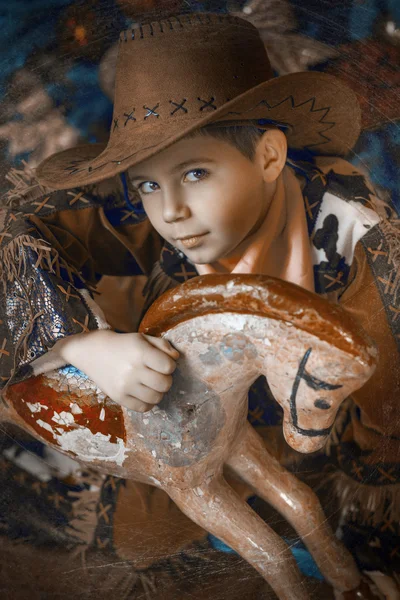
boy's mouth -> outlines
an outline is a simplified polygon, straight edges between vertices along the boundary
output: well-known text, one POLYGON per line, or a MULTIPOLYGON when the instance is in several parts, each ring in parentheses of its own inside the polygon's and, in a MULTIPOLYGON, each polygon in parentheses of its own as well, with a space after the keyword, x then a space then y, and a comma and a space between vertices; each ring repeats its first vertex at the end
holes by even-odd
POLYGON ((186 248, 191 248, 195 246, 203 239, 206 234, 207 236, 207 231, 206 233, 188 237, 182 238, 177 238, 177 241, 180 241, 182 245, 186 248))

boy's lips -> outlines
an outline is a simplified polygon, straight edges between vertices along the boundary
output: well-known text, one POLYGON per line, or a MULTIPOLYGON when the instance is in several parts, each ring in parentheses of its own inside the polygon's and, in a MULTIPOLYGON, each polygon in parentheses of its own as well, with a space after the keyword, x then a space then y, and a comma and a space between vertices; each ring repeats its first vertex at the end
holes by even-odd
POLYGON ((186 236, 182 238, 176 238, 176 241, 180 241, 182 245, 186 248, 190 248, 193 247, 198 244, 201 240, 208 232, 204 232, 206 233, 189 236, 186 236))

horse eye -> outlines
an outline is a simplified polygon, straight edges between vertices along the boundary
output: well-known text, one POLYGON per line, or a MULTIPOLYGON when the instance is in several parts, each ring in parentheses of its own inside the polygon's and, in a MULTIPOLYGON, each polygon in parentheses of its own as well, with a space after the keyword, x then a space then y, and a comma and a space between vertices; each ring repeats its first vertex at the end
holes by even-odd
POLYGON ((315 399, 314 406, 317 408, 325 410, 329 409, 332 406, 324 399, 317 399, 316 401, 315 399))

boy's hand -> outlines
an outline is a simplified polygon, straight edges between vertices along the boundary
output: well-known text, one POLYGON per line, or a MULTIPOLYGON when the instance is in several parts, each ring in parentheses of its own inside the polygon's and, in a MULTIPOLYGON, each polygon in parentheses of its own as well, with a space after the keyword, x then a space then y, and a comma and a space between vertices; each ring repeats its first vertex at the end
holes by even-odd
POLYGON ((97 330, 91 332, 67 337, 57 343, 57 349, 60 355, 69 363, 81 370, 96 383, 98 387, 114 401, 128 408, 141 412, 149 411, 160 402, 163 396, 170 388, 172 384, 172 374, 176 367, 176 362, 180 353, 174 349, 167 340, 139 333, 119 334, 109 330, 97 330))

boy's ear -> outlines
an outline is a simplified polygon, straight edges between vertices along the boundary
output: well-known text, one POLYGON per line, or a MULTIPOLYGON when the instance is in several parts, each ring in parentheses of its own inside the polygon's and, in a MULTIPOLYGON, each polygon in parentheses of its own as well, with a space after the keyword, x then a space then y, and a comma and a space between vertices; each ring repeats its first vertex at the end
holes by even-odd
POLYGON ((278 178, 286 162, 287 154, 287 140, 285 134, 280 130, 275 127, 264 132, 257 145, 255 157, 262 171, 263 178, 266 183, 272 183, 278 178))

